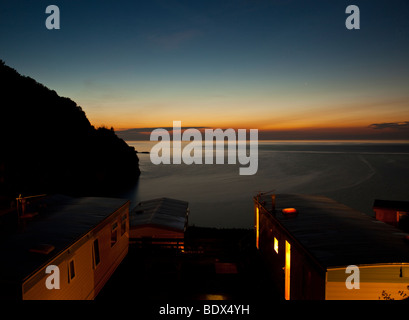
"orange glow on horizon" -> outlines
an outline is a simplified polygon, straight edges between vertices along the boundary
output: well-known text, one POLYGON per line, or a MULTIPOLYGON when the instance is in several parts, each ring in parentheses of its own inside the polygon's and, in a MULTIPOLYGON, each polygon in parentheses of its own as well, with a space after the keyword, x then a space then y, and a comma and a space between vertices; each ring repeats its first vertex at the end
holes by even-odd
POLYGON ((78 96, 72 95, 75 100, 81 106, 92 125, 96 127, 102 126, 111 127, 118 131, 136 128, 164 128, 172 127, 173 121, 182 121, 182 127, 191 128, 206 127, 228 129, 257 129, 261 131, 307 131, 316 130, 336 132, 355 131, 359 132, 372 130, 369 126, 375 123, 409 121, 409 113, 407 95, 394 96, 390 95, 381 96, 373 95, 353 95, 342 92, 329 92, 323 89, 313 93, 301 91, 296 94, 292 91, 283 90, 274 94, 270 90, 253 92, 244 87, 225 96, 217 97, 210 95, 204 88, 180 91, 178 86, 152 95, 137 95, 125 89, 120 94, 121 100, 115 96, 102 99, 99 95, 82 94, 78 96))
POLYGON ((235 129, 247 129, 245 130, 255 129, 266 132, 292 132, 297 131, 302 132, 307 131, 340 133, 347 132, 355 132, 359 133, 366 132, 373 132, 373 129, 369 127, 372 123, 396 122, 396 119, 367 119, 363 121, 346 122, 340 121, 324 122, 303 120, 304 122, 295 122, 284 121, 281 123, 267 123, 263 120, 256 121, 250 118, 246 120, 237 121, 224 121, 206 117, 201 117, 198 119, 192 119, 177 116, 164 120, 143 118, 143 120, 134 121, 131 119, 127 120, 114 118, 104 119, 97 117, 87 117, 94 127, 99 127, 104 126, 109 128, 113 127, 117 131, 122 131, 132 129, 139 129, 146 128, 150 129, 157 128, 171 128, 173 125, 173 121, 181 121, 182 128, 217 128, 226 129, 230 128, 235 129))
POLYGON ((104 126, 109 128, 113 126, 115 130, 125 130, 137 128, 165 128, 172 127, 174 121, 181 121, 183 128, 220 128, 225 129, 229 128, 238 129, 257 129, 263 131, 282 131, 305 130, 347 130, 366 129, 373 123, 386 122, 382 120, 376 121, 368 121, 356 123, 335 122, 315 123, 291 123, 266 124, 261 121, 251 121, 251 119, 244 121, 228 122, 230 121, 218 121, 214 119, 207 120, 205 116, 200 119, 196 119, 192 120, 179 117, 175 117, 171 119, 163 121, 154 120, 150 121, 149 119, 142 121, 133 122, 121 120, 113 118, 107 119, 93 119, 89 117, 91 124, 97 127, 104 126))
MULTIPOLYGON (((297 131, 302 132, 306 131, 342 133, 343 132, 359 132, 374 131, 369 126, 373 123, 363 123, 362 125, 350 126, 347 124, 342 124, 330 126, 331 125, 303 126, 290 126, 286 127, 282 126, 270 127, 264 127, 255 125, 244 124, 242 125, 238 124, 232 125, 224 124, 214 125, 207 123, 197 123, 185 122, 181 120, 183 128, 204 128, 214 129, 218 128, 225 129, 231 128, 236 130, 239 129, 246 129, 244 130, 257 129, 263 132, 292 132, 297 131)), ((147 133, 150 133, 151 129, 160 128, 172 128, 173 124, 173 120, 168 122, 148 122, 143 124, 139 123, 137 125, 127 124, 120 122, 118 123, 105 121, 95 122, 91 122, 92 125, 97 128, 103 126, 109 128, 113 127, 117 131, 123 131, 133 129, 139 129, 148 128, 147 133)))
MULTIPOLYGON (((389 113, 388 108, 382 108, 378 106, 369 112, 370 109, 358 105, 355 110, 351 107, 335 107, 329 108, 319 107, 309 110, 298 108, 292 110, 290 106, 277 109, 254 108, 234 109, 230 106, 197 110, 167 107, 158 107, 158 109, 127 111, 119 111, 108 114, 107 110, 96 113, 84 109, 91 124, 95 127, 105 126, 109 128, 113 127, 115 131, 123 131, 131 129, 138 129, 147 128, 147 132, 139 132, 143 136, 149 138, 150 132, 156 128, 172 128, 174 121, 181 121, 182 128, 242 129, 248 130, 253 129, 259 129, 259 139, 286 139, 286 135, 290 139, 303 139, 303 135, 310 135, 309 139, 337 139, 336 136, 341 136, 345 139, 357 139, 353 136, 365 136, 378 135, 383 132, 391 132, 391 130, 375 130, 369 126, 373 124, 389 122, 400 122, 409 120, 409 114, 407 109, 389 113), (268 134, 268 138, 263 137, 263 133, 268 134)), ((395 134, 392 139, 402 139, 395 134)))

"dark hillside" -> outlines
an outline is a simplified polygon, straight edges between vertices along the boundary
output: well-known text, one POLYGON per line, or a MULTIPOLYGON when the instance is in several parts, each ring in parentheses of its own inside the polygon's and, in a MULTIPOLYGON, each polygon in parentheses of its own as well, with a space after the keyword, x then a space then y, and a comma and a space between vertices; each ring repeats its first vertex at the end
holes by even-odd
POLYGON ((0 60, 0 85, 1 91, 0 108, 0 194, 3 199, 21 194, 26 195, 45 193, 63 193, 75 195, 108 195, 112 191, 136 182, 139 175, 138 158, 133 147, 129 147, 123 140, 117 137, 114 131, 104 128, 93 128, 82 109, 71 99, 59 96, 55 91, 51 90, 29 77, 23 76, 0 60))

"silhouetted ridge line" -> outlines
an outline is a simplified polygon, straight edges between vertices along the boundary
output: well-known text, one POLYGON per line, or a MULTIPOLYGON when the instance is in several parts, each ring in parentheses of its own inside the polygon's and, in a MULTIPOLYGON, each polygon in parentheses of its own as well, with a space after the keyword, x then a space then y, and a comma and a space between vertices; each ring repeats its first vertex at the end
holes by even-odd
POLYGON ((96 129, 90 123, 81 107, 69 98, 59 96, 55 91, 48 88, 29 77, 23 76, 0 60, 1 111, 0 136, 0 195, 3 199, 21 193, 27 194, 44 193, 65 193, 75 195, 106 195, 135 183, 140 173, 137 156, 134 148, 127 145, 124 140, 118 138, 113 129, 101 128, 96 129))

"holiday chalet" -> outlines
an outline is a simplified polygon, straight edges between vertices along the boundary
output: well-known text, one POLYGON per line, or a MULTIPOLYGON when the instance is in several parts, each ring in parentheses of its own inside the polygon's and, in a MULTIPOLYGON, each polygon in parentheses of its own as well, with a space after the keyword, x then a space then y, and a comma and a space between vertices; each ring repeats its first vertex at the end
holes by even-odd
POLYGON ((129 214, 129 201, 120 199, 92 197, 88 198, 74 198, 63 196, 52 196, 44 199, 41 204, 44 209, 38 215, 35 220, 25 226, 23 231, 13 234, 3 241, 0 246, 0 252, 2 259, 0 267, 0 295, 1 299, 36 300, 77 300, 94 299, 103 287, 122 260, 128 252, 129 214), (51 290, 47 283, 48 277, 53 277, 51 290), (49 266, 57 266, 59 271, 50 271, 49 266), (59 288, 55 288, 58 281, 59 288))
POLYGON ((409 297, 409 250, 408 235, 394 227, 325 197, 308 195, 279 194, 275 195, 259 195, 254 198, 256 245, 262 257, 267 264, 272 279, 282 293, 283 298, 294 300, 308 299, 321 300, 360 300, 401 299, 409 297), (348 277, 354 276, 355 288, 347 287, 348 277))

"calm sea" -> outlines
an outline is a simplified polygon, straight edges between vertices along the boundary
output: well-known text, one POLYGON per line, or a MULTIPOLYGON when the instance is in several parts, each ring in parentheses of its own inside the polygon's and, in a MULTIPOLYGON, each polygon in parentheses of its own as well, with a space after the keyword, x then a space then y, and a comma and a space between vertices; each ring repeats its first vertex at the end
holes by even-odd
MULTIPOLYGON (((141 174, 137 186, 121 196, 131 199, 131 207, 140 201, 163 197, 168 197, 188 201, 190 206, 189 225, 234 228, 253 228, 253 206, 252 197, 259 192, 273 191, 277 193, 298 193, 324 195, 373 216, 372 206, 375 199, 398 200, 409 201, 409 141, 402 142, 360 141, 259 141, 259 157, 257 174, 250 176, 239 176, 239 164, 209 165, 152 165, 149 154, 139 153, 141 174)), ((139 152, 149 152, 157 142, 143 141, 126 141, 139 152)))

